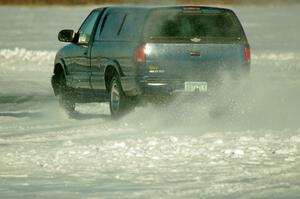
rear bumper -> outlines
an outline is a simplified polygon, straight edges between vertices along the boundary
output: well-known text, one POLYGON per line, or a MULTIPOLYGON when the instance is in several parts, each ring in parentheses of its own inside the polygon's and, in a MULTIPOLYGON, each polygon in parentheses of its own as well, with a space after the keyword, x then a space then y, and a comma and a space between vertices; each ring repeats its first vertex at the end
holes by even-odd
POLYGON ((245 71, 233 71, 226 76, 221 73, 221 75, 204 75, 197 77, 188 77, 188 78, 177 76, 178 77, 162 76, 138 76, 125 79, 128 81, 122 81, 122 85, 124 90, 127 95, 132 96, 171 96, 179 94, 184 94, 191 95, 189 94, 198 95, 213 95, 226 86, 233 87, 240 84, 240 80, 249 77, 249 70, 245 71), (185 82, 207 82, 207 92, 202 92, 198 91, 192 92, 185 92, 185 82))
POLYGON ((176 91, 184 90, 184 88, 182 82, 182 81, 174 79, 154 79, 144 78, 139 81, 139 83, 142 96, 143 95, 152 95, 167 96, 174 95, 172 94, 176 91))
POLYGON ((121 80, 123 89, 127 96, 171 96, 175 94, 176 93, 183 92, 184 90, 184 81, 178 79, 162 77, 158 77, 140 76, 141 77, 123 78, 121 80))
POLYGON ((197 91, 193 92, 187 92, 186 93, 184 84, 186 81, 179 79, 169 79, 163 78, 165 79, 151 78, 145 77, 139 80, 141 95, 148 96, 172 96, 181 94, 190 95, 188 94, 203 95, 208 95, 211 93, 209 89, 207 92, 201 92, 197 91))

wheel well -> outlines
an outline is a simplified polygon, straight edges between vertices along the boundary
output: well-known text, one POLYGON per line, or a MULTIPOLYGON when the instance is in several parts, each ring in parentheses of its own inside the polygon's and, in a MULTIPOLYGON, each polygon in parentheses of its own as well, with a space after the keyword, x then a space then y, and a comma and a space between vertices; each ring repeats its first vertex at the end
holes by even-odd
POLYGON ((60 64, 56 64, 54 68, 54 75, 59 76, 63 71, 63 69, 61 65, 60 64))
POLYGON ((53 80, 55 84, 53 85, 58 85, 58 84, 60 80, 61 74, 65 74, 64 73, 63 67, 59 64, 56 64, 54 68, 54 71, 53 80))
POLYGON ((52 82, 51 80, 52 85, 55 95, 58 95, 59 93, 60 76, 63 72, 64 73, 62 66, 60 64, 56 64, 54 68, 54 74, 52 78, 52 82))
POLYGON ((114 76, 114 75, 118 74, 118 73, 114 66, 108 66, 105 71, 105 80, 106 90, 109 91, 110 83, 112 79, 114 76))

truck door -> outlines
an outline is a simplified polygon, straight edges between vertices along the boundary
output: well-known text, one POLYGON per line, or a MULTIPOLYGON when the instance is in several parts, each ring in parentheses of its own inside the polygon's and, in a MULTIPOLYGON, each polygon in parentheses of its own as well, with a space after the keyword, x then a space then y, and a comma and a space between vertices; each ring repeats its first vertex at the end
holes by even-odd
POLYGON ((121 53, 120 49, 122 44, 118 38, 121 29, 123 25, 126 18, 126 13, 116 12, 108 9, 103 18, 100 22, 96 32, 95 39, 92 47, 91 58, 91 67, 92 73, 91 80, 92 88, 96 90, 105 90, 106 92, 104 73, 105 67, 107 63, 116 60, 120 59, 121 53))
POLYGON ((72 51, 68 61, 67 60, 68 67, 71 77, 72 87, 77 88, 91 88, 90 83, 91 70, 90 63, 90 56, 91 50, 90 46, 92 45, 92 38, 95 25, 97 22, 101 10, 95 10, 88 16, 81 26, 78 32, 78 42, 73 45, 72 46, 72 51))

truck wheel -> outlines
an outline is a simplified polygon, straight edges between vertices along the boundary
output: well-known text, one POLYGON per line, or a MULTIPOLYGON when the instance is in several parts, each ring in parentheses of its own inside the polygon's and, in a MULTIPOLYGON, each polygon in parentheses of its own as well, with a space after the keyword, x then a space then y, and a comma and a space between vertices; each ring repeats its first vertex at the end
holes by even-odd
POLYGON ((110 96, 110 108, 111 116, 114 118, 118 118, 122 116, 127 112, 129 111, 130 104, 127 102, 129 102, 127 97, 125 95, 121 86, 121 84, 119 78, 115 75, 112 79, 110 84, 110 88, 109 92, 110 96))
POLYGON ((66 82, 66 81, 65 77, 63 73, 61 73, 59 83, 59 103, 62 108, 68 112, 66 113, 71 113, 75 111, 75 103, 71 98, 71 93, 72 95, 71 89, 67 87, 66 82))

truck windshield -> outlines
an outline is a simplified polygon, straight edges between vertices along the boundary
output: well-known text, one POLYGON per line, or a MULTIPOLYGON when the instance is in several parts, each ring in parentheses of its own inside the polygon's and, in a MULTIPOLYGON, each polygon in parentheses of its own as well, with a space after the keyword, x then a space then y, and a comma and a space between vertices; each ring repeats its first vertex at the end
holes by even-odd
POLYGON ((154 12, 149 16, 145 30, 145 38, 153 40, 157 39, 170 40, 182 39, 201 38, 238 38, 243 36, 243 32, 239 24, 235 18, 231 13, 200 13, 170 12, 171 11, 165 12, 159 11, 161 12, 154 12))

